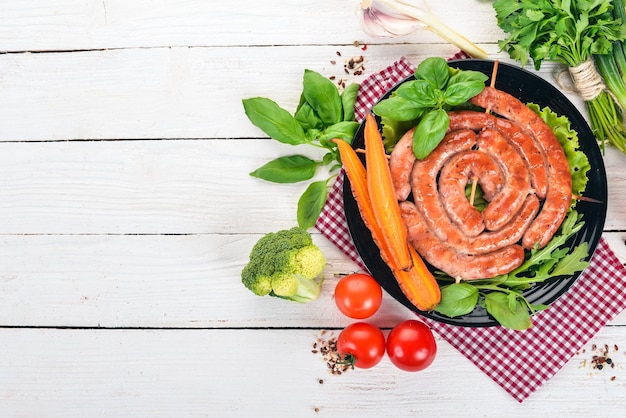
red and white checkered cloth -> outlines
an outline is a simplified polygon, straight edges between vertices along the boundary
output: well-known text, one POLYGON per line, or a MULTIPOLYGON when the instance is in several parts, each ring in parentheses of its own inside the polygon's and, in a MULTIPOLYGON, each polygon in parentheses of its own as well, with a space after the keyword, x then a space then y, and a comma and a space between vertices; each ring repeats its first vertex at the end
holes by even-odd
MULTIPOLYGON (((423 318, 438 334, 458 350, 517 400, 521 402, 560 370, 563 365, 607 323, 626 308, 626 270, 602 237, 587 268, 569 290, 546 310, 536 314, 533 319, 533 327, 525 331, 515 331, 499 327, 475 328, 454 326, 423 318)), ((352 241, 346 222, 343 207, 343 177, 340 173, 332 188, 328 200, 316 225, 318 230, 363 269, 367 270, 352 241)), ((391 66, 371 76, 362 83, 355 108, 357 119, 362 120, 377 100, 396 84, 414 72, 414 66, 402 57, 391 66)), ((465 58, 460 53, 453 58, 465 58)))

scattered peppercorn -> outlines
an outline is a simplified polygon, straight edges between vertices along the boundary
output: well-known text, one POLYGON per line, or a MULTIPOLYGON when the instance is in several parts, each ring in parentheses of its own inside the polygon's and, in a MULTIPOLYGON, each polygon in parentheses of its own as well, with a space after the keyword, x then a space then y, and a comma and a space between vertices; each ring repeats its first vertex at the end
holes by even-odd
MULTIPOLYGON (((313 351, 315 354, 320 353, 323 361, 325 361, 329 373, 333 375, 341 375, 351 368, 349 365, 341 362, 341 357, 337 350, 337 346, 336 339, 332 333, 329 334, 328 338, 323 338, 326 333, 326 330, 322 330, 313 345, 313 351)), ((323 380, 319 378, 319 383, 323 385, 323 380)))
MULTIPOLYGON (((592 344, 591 349, 592 357, 589 363, 592 369, 599 370, 610 368, 615 368, 619 364, 614 361, 611 357, 611 353, 617 353, 619 350, 618 344, 614 344, 612 347, 607 344, 603 344, 602 346, 596 344, 592 344)), ((587 360, 585 360, 581 363, 581 367, 587 367, 587 360)), ((586 352, 582 349, 582 353, 586 352)))

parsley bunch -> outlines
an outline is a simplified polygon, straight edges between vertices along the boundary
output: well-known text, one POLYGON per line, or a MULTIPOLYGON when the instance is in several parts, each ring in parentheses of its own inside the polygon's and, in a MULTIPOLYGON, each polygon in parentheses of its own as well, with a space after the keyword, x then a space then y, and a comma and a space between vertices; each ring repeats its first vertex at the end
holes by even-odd
MULTIPOLYGON (((525 65, 530 57, 537 71, 545 59, 568 65, 571 73, 585 64, 592 78, 600 77, 593 66, 592 56, 608 54, 612 52, 614 42, 620 42, 626 39, 626 25, 612 14, 613 4, 611 0, 496 0, 493 5, 495 10, 498 26, 509 35, 506 39, 499 41, 500 49, 508 52, 510 57, 525 65)), ((585 102, 592 128, 597 138, 602 143, 607 140, 626 153, 626 132, 623 125, 621 112, 613 99, 605 89, 600 88, 590 96, 586 94, 580 94, 585 102)), ((588 89, 578 84, 577 89, 581 92, 588 89)))

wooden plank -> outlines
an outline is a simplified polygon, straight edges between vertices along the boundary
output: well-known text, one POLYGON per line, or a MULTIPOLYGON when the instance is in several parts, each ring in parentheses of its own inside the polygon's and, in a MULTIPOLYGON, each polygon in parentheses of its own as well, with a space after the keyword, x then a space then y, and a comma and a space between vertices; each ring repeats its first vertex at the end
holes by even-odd
MULTIPOLYGON (((322 237, 314 235, 328 260, 322 294, 318 300, 309 304, 300 304, 269 297, 258 297, 247 290, 241 283, 240 271, 248 260, 249 251, 260 235, 211 235, 100 235, 9 235, 2 238, 0 254, 0 292, 3 296, 0 306, 0 326, 139 327, 340 327, 348 323, 334 305, 332 297, 338 274, 355 272, 357 267, 322 237)), ((387 327, 400 317, 413 317, 412 313, 387 295, 384 304, 374 318, 387 327)))
MULTIPOLYGON (((323 46, 255 48, 238 47, 222 48, 170 48, 115 50, 44 54, 0 54, 0 87, 3 93, 0 97, 0 141, 99 139, 208 138, 245 138, 266 136, 250 123, 243 112, 242 99, 257 96, 269 97, 291 112, 295 111, 302 89, 302 76, 305 68, 352 82, 359 82, 368 75, 381 70, 404 55, 414 64, 431 55, 452 56, 457 49, 446 45, 425 49, 409 45, 388 45, 372 47, 365 52, 353 46, 323 46), (365 57, 365 74, 356 76, 344 74, 343 59, 361 55, 365 57), (342 58, 336 57, 337 50, 343 54, 342 58)), ((543 66, 541 75, 551 81, 556 67, 552 64, 543 66)), ((569 94, 582 112, 582 102, 569 94)), ((490 51, 495 53, 498 47, 492 46, 490 51)))
POLYGON ((63 234, 106 233, 223 233, 264 232, 296 225, 296 203, 307 184, 284 185, 267 182, 251 177, 248 173, 275 157, 295 152, 293 147, 265 140, 241 140, 231 141, 216 140, 212 141, 125 141, 10 143, 0 144, 0 177, 3 183, 0 192, 0 233, 59 233, 63 234))
MULTIPOLYGON (((235 233, 266 232, 296 225, 296 202, 309 182, 288 185, 267 182, 251 177, 248 173, 278 156, 302 153, 317 159, 318 153, 304 147, 297 148, 267 140, 238 140, 124 141, 16 142, 0 142, 0 234, 27 234, 36 233, 68 234, 131 233, 143 234, 184 233, 235 233)), ((609 209, 606 230, 626 230, 626 188, 613 186, 622 183, 621 170, 611 169, 607 172, 610 186, 609 209)), ((619 166, 621 156, 608 153, 611 165, 619 166)), ((320 170, 319 177, 326 178, 326 171, 320 170)))
MULTIPOLYGON (((4 235, 0 242, 0 295, 0 326, 121 327, 180 328, 289 327, 338 328, 346 325, 351 321, 339 313, 333 302, 333 291, 340 274, 348 274, 359 270, 340 251, 317 233, 313 237, 328 259, 322 294, 317 301, 304 305, 269 297, 256 297, 241 284, 240 272, 248 260, 249 251, 260 236, 244 234, 202 234, 194 235, 4 235)), ((382 307, 371 319, 381 326, 389 327, 401 319, 413 318, 413 314, 385 293, 382 307)), ((626 325, 626 312, 613 321, 613 325, 626 325)), ((622 240, 621 256, 626 255, 622 240)))
MULTIPOLYGON (((388 39, 373 39, 363 33, 355 16, 356 1, 330 3, 317 0, 308 2, 269 0, 260 5, 244 0, 232 0, 227 2, 144 0, 87 0, 63 0, 52 3, 40 0, 18 1, 0 4, 0 14, 5 22, 0 31, 0 43, 5 51, 75 50, 82 49, 178 46, 288 45, 319 44, 350 44, 356 40, 369 43, 388 42, 388 39)), ((474 42, 493 42, 501 35, 495 20, 495 13, 489 3, 470 0, 458 0, 453 9, 442 2, 429 2, 434 14, 474 42), (465 13, 470 7, 473 13, 465 13)), ((441 43, 445 41, 423 29, 412 35, 398 38, 398 42, 441 43)))
POLYGON ((5 360, 0 377, 0 398, 5 416, 187 416, 340 416, 355 415, 361 417, 400 416, 457 416, 461 404, 466 415, 490 417, 496 409, 499 416, 544 416, 547 408, 565 416, 621 416, 626 399, 625 351, 623 345, 624 327, 607 327, 560 371, 556 376, 521 405, 451 347, 438 338, 438 356, 430 368, 418 373, 408 373, 396 369, 386 357, 374 369, 352 370, 341 376, 331 376, 320 356, 310 351, 319 334, 319 330, 114 330, 0 329, 0 356, 5 360), (609 354, 617 367, 599 371, 592 366, 593 346, 609 345, 609 354))

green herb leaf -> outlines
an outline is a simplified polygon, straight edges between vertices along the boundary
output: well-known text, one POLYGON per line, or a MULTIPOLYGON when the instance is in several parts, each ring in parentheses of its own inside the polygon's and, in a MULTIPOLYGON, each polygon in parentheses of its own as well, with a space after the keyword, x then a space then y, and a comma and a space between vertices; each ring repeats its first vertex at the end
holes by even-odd
POLYGON ((417 80, 425 80, 435 89, 444 90, 448 82, 450 76, 449 73, 449 69, 447 61, 443 58, 437 57, 431 57, 422 61, 417 68, 414 75, 417 80))
POLYGON ((320 118, 309 104, 305 100, 298 108, 295 114, 295 118, 300 124, 305 131, 313 129, 321 130, 324 126, 324 124, 320 118))
POLYGON ((325 125, 332 125, 342 120, 343 114, 342 101, 336 86, 327 78, 316 72, 309 70, 305 70, 303 80, 303 94, 306 100, 325 125))
POLYGON ((290 156, 280 157, 269 162, 250 173, 250 175, 268 181, 279 183, 294 183, 310 179, 313 177, 319 165, 319 163, 307 157, 300 155, 294 155, 290 156))
POLYGON ((328 148, 332 147, 330 140, 334 138, 340 138, 344 140, 349 143, 351 143, 357 130, 359 126, 359 122, 349 121, 342 121, 328 127, 320 134, 319 139, 320 143, 324 146, 328 148))
POLYGON ((401 121, 385 117, 381 117, 382 132, 383 142, 387 153, 391 152, 401 137, 418 123, 416 119, 406 121, 401 121))
POLYGON ((294 117, 270 99, 262 98, 243 99, 243 103, 246 114, 252 122, 272 138, 291 145, 308 144, 327 151, 319 162, 301 155, 295 155, 277 158, 252 172, 252 176, 279 183, 290 183, 311 179, 315 174, 318 167, 325 166, 330 176, 326 181, 311 182, 298 201, 297 218, 299 225, 307 229, 314 225, 327 199, 328 191, 327 182, 335 176, 341 166, 337 147, 330 139, 339 138, 351 143, 359 123, 354 121, 354 106, 359 88, 358 84, 348 85, 341 95, 334 83, 314 71, 304 70, 303 89, 294 117))
POLYGON ((525 330, 532 327, 532 323, 527 305, 518 299, 514 293, 511 297, 507 293, 495 291, 485 295, 485 305, 488 313, 494 317, 502 326, 515 330, 525 330))
POLYGON ((283 143, 293 145, 304 144, 308 142, 302 127, 296 119, 287 111, 282 108, 275 102, 266 98, 259 97, 242 100, 246 115, 253 124, 258 127, 271 138, 283 143))
POLYGON ((564 255, 554 268, 552 272, 552 276, 569 276, 575 273, 583 270, 589 266, 589 262, 581 260, 588 256, 589 251, 588 244, 589 243, 585 242, 576 247, 568 254, 564 255))
POLYGON ((310 184, 300 198, 298 202, 297 213, 297 221, 299 226, 305 229, 308 229, 314 226, 323 208, 328 196, 328 192, 327 181, 317 181, 310 184))
POLYGON ((354 121, 355 119, 354 109, 355 105, 358 95, 359 88, 359 84, 353 83, 348 85, 341 94, 341 99, 343 110, 343 121, 354 121))
POLYGON ((421 119, 414 132, 413 137, 413 151, 417 159, 422 159, 429 155, 434 150, 444 137, 445 133, 449 126, 450 120, 446 111, 442 109, 436 109, 430 111, 421 119))
POLYGON ((425 80, 416 80, 412 85, 412 89, 406 92, 409 93, 404 97, 410 100, 418 106, 424 108, 434 108, 439 106, 443 102, 444 96, 442 90, 434 87, 431 83, 425 80))
POLYGON ((456 317, 470 313, 475 309, 479 294, 478 290, 473 286, 467 283, 455 283, 441 288, 441 299, 439 303, 435 308, 436 311, 449 317, 456 317))
POLYGON ((469 70, 462 70, 450 67, 445 59, 437 57, 430 57, 421 62, 414 73, 415 79, 401 84, 387 99, 381 101, 372 109, 382 120, 382 130, 386 150, 390 151, 399 139, 401 135, 417 124, 416 130, 413 137, 413 151, 417 158, 425 158, 442 140, 449 124, 448 110, 464 104, 471 98, 484 89, 484 82, 489 78, 480 72, 469 70), (410 122, 413 126, 407 126, 404 122, 410 122))
POLYGON ((457 73, 451 77, 447 88, 444 94, 446 104, 450 106, 457 106, 468 101, 470 99, 482 91, 485 86, 485 82, 488 78, 485 74, 476 71, 466 70, 457 73))
POLYGON ((501 50, 506 50, 512 58, 519 60, 523 67, 530 55, 534 63, 535 69, 539 70, 543 60, 548 59, 573 67, 583 63, 594 54, 606 54, 611 52, 613 42, 624 40, 624 29, 620 19, 614 19, 611 14, 611 2, 598 0, 584 1, 560 1, 496 0, 493 4, 496 15, 498 26, 508 34, 507 38, 499 42, 501 50))
POLYGON ((422 115, 425 109, 411 100, 395 95, 393 95, 387 99, 381 101, 373 107, 373 112, 377 115, 398 121, 413 121, 422 115))

